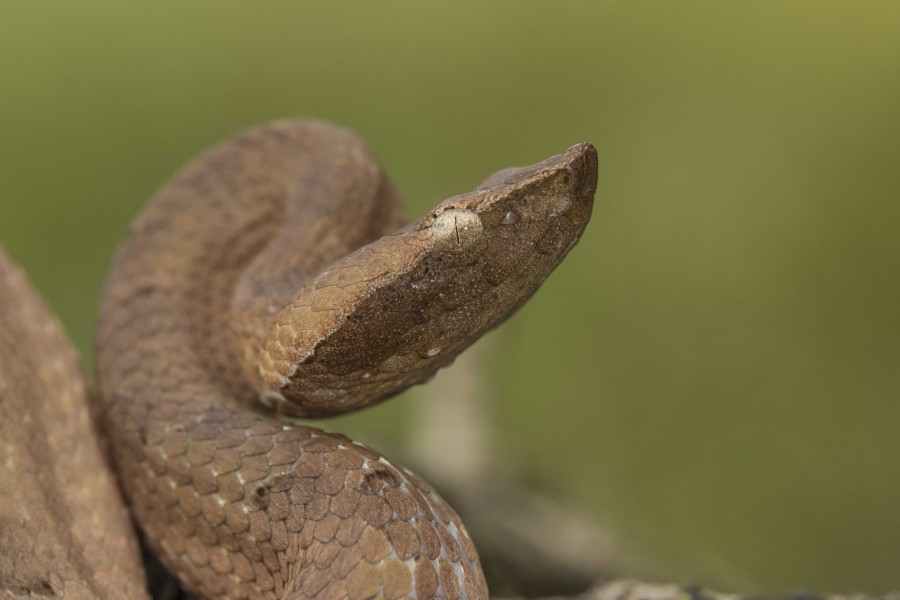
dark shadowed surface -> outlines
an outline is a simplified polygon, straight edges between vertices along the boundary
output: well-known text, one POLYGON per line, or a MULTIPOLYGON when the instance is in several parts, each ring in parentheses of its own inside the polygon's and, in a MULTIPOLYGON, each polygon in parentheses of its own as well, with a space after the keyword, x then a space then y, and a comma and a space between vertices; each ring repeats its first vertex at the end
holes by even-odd
MULTIPOLYGON (((534 480, 612 524, 623 547, 644 574, 741 590, 780 591, 796 588, 880 591, 900 587, 896 566, 900 550, 899 405, 900 186, 900 7, 892 3, 757 2, 743 6, 710 2, 476 3, 438 8, 411 3, 303 8, 299 3, 161 2, 140 6, 87 0, 73 5, 10 4, 0 9, 0 238, 63 320, 82 352, 87 356, 101 281, 115 245, 140 205, 187 159, 232 132, 279 116, 310 115, 347 125, 367 140, 387 167, 415 216, 504 166, 528 164, 583 140, 593 142, 601 159, 595 214, 582 242, 531 303, 498 334, 491 364, 494 427, 504 449, 534 480)), ((387 436, 406 416, 416 393, 327 428, 387 436)))

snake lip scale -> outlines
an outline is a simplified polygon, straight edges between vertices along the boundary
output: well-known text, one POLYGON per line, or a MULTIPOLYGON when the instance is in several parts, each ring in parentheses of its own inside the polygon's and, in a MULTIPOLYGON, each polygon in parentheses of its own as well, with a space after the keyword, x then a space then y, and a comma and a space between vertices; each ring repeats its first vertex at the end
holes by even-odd
MULTIPOLYGON (((312 120, 284 120, 240 133, 202 154, 164 185, 134 222, 113 261, 101 299, 96 340, 96 366, 103 426, 128 507, 156 554, 197 598, 361 599, 368 598, 488 598, 488 592, 475 547, 456 513, 420 478, 358 442, 293 421, 362 409, 430 378, 481 335, 518 310, 580 239, 591 213, 597 177, 597 154, 591 144, 580 144, 532 166, 498 171, 469 192, 444 200, 419 220, 407 224, 394 186, 367 146, 345 129, 312 120)), ((100 578, 83 597, 142 597, 99 564, 81 571, 100 578)), ((0 560, 0 591, 9 576, 0 560)), ((112 566, 122 578, 136 575, 112 566)))

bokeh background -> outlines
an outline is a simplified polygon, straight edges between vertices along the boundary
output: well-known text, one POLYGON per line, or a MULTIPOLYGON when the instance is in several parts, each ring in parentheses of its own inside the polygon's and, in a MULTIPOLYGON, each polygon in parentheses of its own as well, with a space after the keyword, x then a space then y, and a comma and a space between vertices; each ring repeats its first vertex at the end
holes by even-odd
MULTIPOLYGON (((4 2, 0 14, 0 239, 60 315, 88 364, 97 297, 107 262, 133 214, 172 172, 200 150, 235 131, 279 116, 310 115, 344 124, 368 140, 391 172, 415 216, 446 196, 466 191, 495 169, 534 162, 582 140, 597 145, 602 166, 594 215, 582 242, 529 305, 497 333, 481 366, 490 377, 488 413, 499 452, 536 486, 595 517, 613 532, 618 547, 639 575, 762 593, 797 589, 882 592, 900 586, 900 13, 900 3, 799 1, 334 3, 204 1, 135 3, 85 0, 70 3, 4 2)), ((391 436, 411 426, 415 393, 331 427, 391 436)))

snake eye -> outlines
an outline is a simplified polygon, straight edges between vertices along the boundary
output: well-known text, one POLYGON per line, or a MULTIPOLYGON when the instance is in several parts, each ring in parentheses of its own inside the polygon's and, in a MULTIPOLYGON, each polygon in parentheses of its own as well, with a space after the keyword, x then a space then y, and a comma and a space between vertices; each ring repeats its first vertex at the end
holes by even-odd
POLYGON ((501 224, 506 225, 513 225, 519 222, 522 218, 516 212, 510 209, 501 221, 501 224))
POLYGON ((450 251, 456 253, 463 252, 471 248, 483 237, 483 225, 479 216, 473 210, 459 209, 448 209, 437 216, 431 225, 431 230, 437 241, 450 251))

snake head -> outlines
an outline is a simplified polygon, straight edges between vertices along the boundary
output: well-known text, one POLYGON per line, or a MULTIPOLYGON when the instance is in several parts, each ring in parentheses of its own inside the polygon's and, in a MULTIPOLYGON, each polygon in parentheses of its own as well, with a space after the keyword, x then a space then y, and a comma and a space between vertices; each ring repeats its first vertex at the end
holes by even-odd
POLYGON ((535 292, 581 237, 590 217, 597 179, 597 155, 592 145, 584 143, 528 167, 506 169, 489 176, 474 191, 444 200, 419 221, 357 250, 312 278, 277 317, 260 352, 261 398, 298 417, 324 416, 368 406, 417 383, 424 382, 488 330, 505 320, 535 292))

